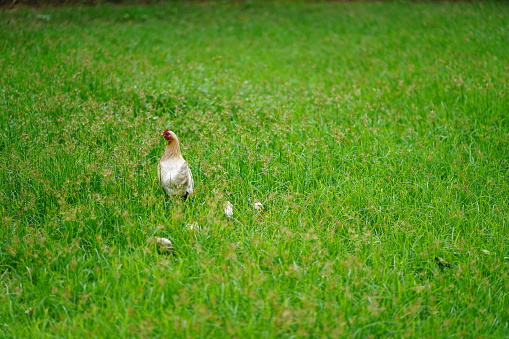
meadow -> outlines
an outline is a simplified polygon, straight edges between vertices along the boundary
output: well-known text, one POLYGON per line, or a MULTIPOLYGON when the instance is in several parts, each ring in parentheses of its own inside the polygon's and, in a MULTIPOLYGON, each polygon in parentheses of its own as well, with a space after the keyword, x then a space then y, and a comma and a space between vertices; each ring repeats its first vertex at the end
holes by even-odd
POLYGON ((174 2, 145 5, 111 5, 0 9, 0 338, 161 338, 388 338, 505 338, 509 337, 509 4, 501 2, 438 3, 388 2, 174 2), (185 201, 166 198, 157 183, 157 163, 166 145, 160 134, 167 126, 178 134, 196 183, 194 196, 185 201), (170 253, 160 253, 151 239, 155 236, 170 238, 174 247, 170 253), (226 200, 234 205, 234 215, 228 218, 223 211, 226 200), (254 210, 254 202, 262 202, 264 211, 254 210))

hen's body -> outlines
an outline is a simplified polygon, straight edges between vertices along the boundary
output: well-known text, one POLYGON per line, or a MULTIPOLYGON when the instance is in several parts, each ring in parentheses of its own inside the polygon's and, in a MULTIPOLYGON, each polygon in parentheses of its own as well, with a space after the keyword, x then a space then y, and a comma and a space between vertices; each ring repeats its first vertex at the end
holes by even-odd
POLYGON ((187 161, 185 161, 181 154, 180 149, 179 141, 176 135, 171 131, 166 130, 163 134, 164 137, 168 142, 163 155, 159 161, 158 168, 158 179, 165 193, 171 196, 182 196, 184 198, 193 193, 194 189, 194 182, 192 178, 192 174, 187 161))

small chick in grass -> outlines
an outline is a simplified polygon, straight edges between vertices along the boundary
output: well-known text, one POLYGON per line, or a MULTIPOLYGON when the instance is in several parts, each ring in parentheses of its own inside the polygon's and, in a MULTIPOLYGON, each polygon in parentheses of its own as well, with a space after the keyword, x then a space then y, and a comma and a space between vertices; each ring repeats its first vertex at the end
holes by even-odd
POLYGON ((233 210, 233 205, 230 201, 226 201, 224 211, 226 216, 228 217, 232 217, 234 213, 233 210))
POLYGON ((164 192, 171 197, 178 196, 185 198, 194 192, 194 182, 192 178, 192 174, 187 161, 185 161, 181 154, 179 139, 175 133, 167 129, 161 134, 167 142, 168 140, 164 153, 159 161, 158 168, 158 178, 164 192))

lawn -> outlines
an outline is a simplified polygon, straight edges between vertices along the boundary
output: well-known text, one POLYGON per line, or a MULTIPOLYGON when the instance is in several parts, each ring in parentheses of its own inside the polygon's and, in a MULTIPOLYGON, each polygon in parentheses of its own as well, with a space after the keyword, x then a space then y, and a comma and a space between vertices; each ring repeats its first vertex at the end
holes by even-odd
POLYGON ((438 3, 386 2, 238 2, 176 2, 148 5, 103 5, 80 7, 0 9, 0 337, 11 338, 160 338, 274 338, 315 337, 376 338, 509 337, 509 4, 501 2, 438 3), (195 179, 195 194, 185 201, 165 197, 157 181, 157 163, 166 145, 160 134, 167 127, 176 132, 195 179), (169 238, 175 246, 170 253, 160 253, 152 241, 153 236, 169 238), (226 200, 234 205, 233 217, 224 214, 226 200), (263 211, 252 208, 255 201, 263 203, 263 211))

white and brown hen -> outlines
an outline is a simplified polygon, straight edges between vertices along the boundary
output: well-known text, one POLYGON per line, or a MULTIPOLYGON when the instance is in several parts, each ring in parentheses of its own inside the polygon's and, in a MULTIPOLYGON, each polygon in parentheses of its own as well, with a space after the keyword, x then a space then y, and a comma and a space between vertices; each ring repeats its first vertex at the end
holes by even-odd
POLYGON ((158 168, 158 178, 164 192, 171 196, 180 196, 184 198, 193 193, 194 187, 194 182, 192 178, 192 174, 187 161, 185 161, 181 154, 179 141, 176 134, 170 130, 166 129, 161 135, 168 141, 164 153, 159 161, 158 168))

